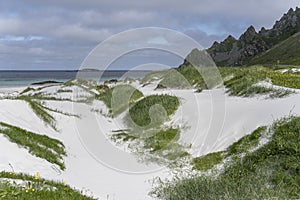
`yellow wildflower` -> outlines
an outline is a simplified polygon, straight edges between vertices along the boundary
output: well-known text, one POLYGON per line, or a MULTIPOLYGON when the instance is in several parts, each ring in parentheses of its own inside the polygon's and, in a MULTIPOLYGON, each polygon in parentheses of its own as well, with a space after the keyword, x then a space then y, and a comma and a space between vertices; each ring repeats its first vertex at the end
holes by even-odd
POLYGON ((40 177, 39 172, 36 172, 35 177, 36 180, 40 179, 40 177))

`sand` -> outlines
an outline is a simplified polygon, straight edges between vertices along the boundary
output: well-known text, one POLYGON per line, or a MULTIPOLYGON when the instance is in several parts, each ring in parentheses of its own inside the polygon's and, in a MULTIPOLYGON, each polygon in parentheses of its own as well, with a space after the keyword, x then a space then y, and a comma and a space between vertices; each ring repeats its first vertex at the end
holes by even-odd
MULTIPOLYGON (((99 113, 91 112, 93 106, 81 103, 75 103, 63 101, 46 101, 47 106, 66 112, 80 114, 80 119, 55 113, 51 113, 57 120, 57 125, 59 133, 44 124, 33 112, 25 102, 18 100, 10 100, 2 99, 0 103, 0 121, 14 125, 40 134, 44 134, 60 140, 65 144, 68 155, 65 159, 66 170, 62 171, 50 163, 44 160, 31 155, 28 151, 8 141, 4 136, 0 135, 0 171, 12 171, 11 165, 14 171, 26 173, 33 175, 38 171, 43 178, 57 180, 64 180, 70 185, 88 194, 101 199, 136 200, 151 198, 147 195, 151 188, 149 181, 158 176, 163 178, 168 176, 168 170, 154 165, 149 166, 138 162, 136 158, 119 147, 114 147, 107 137, 110 131, 124 128, 120 117, 112 120, 99 113), (82 133, 86 127, 86 133, 97 139, 93 141, 89 140, 82 133), (110 167, 100 162, 102 161, 110 162, 110 167), (115 161, 113 155, 117 156, 115 161), (128 163, 128 165, 121 164, 128 163)), ((182 130, 180 142, 184 144, 192 144, 191 153, 195 156, 202 155, 214 151, 223 150, 236 140, 260 126, 270 124, 275 120, 291 114, 300 115, 300 96, 299 91, 285 98, 279 99, 266 99, 260 96, 249 98, 232 97, 224 93, 224 89, 220 88, 195 94, 192 90, 164 90, 154 91, 155 83, 143 87, 134 81, 133 85, 139 89, 146 95, 157 93, 173 94, 180 97, 181 106, 168 124, 181 126, 182 130)), ((0 88, 0 96, 16 95, 18 91, 22 91, 25 88, 0 88)), ((60 97, 72 98, 69 93, 61 93, 60 97)), ((94 106, 105 111, 105 106, 101 103, 94 106)), ((55 93, 54 89, 50 87, 43 92, 55 93)), ((83 93, 79 95, 89 95, 83 93)))

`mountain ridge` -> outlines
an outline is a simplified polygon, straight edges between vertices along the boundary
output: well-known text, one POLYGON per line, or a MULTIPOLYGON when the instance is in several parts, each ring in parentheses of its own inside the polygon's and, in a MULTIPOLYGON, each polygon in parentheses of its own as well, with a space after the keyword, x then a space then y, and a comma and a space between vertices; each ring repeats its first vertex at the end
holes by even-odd
POLYGON ((267 29, 263 27, 257 32, 253 26, 254 25, 249 26, 247 30, 237 39, 230 35, 226 39, 221 42, 215 41, 211 47, 207 49, 207 51, 218 66, 242 66, 249 65, 252 59, 259 55, 261 55, 300 31, 300 8, 296 7, 295 10, 291 8, 278 20, 275 23, 271 29, 267 29))

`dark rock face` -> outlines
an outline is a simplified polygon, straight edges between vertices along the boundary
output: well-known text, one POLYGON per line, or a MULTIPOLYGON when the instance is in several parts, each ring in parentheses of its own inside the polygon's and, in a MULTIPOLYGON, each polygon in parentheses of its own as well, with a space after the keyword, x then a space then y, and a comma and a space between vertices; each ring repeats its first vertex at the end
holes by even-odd
POLYGON ((181 68, 189 65, 191 65, 195 66, 200 67, 214 66, 214 62, 210 55, 206 52, 207 51, 197 49, 193 49, 187 56, 185 59, 183 64, 178 67, 181 68))
POLYGON ((254 27, 250 26, 240 37, 237 41, 233 36, 228 36, 224 41, 220 43, 216 42, 207 50, 217 65, 222 66, 235 66, 246 65, 254 57, 268 50, 277 44, 291 36, 296 33, 300 31, 300 10, 298 7, 294 10, 291 8, 280 20, 276 22, 272 29, 267 30, 264 27, 257 33, 254 27))

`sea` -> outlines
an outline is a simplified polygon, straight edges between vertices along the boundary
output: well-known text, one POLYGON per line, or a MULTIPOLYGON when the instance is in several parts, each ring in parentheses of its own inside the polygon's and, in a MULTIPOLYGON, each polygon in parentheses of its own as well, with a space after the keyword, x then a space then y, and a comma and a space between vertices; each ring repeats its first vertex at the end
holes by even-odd
MULTIPOLYGON (((31 84, 47 81, 65 82, 71 79, 78 77, 78 71, 46 71, 0 71, 0 87, 7 87, 26 86, 33 85, 31 84)), ((80 71, 80 76, 89 77, 96 81, 104 81, 114 79, 120 80, 127 77, 136 79, 144 77, 144 76, 152 71, 135 71, 129 70, 131 71, 121 70, 111 70, 109 71, 103 71, 101 77, 95 77, 95 74, 98 74, 98 72, 92 71, 80 71)))

